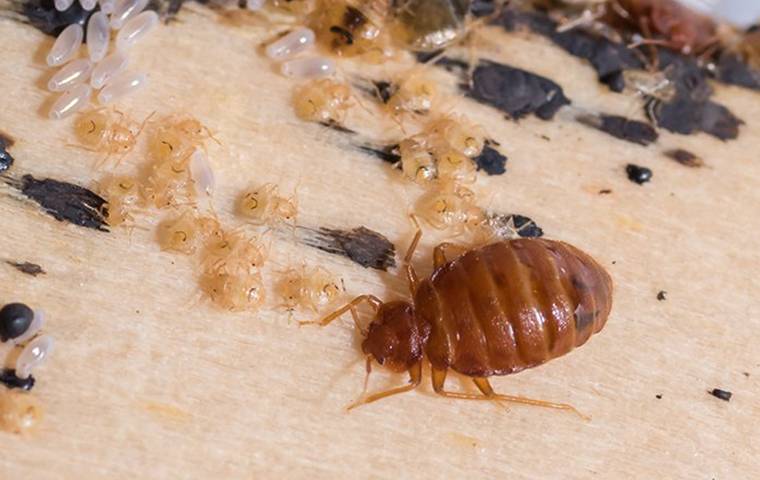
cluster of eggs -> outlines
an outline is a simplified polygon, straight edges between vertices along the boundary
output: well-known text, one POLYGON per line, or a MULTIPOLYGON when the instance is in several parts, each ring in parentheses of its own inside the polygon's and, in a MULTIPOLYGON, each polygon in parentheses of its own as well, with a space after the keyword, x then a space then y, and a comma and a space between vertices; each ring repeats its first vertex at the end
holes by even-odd
MULTIPOLYGON (((148 76, 144 73, 133 73, 126 71, 128 64, 128 52, 135 43, 158 25, 159 18, 155 11, 143 11, 149 0, 100 0, 99 10, 91 14, 85 28, 76 23, 68 26, 59 34, 46 58, 49 67, 60 67, 48 82, 48 89, 53 92, 63 92, 51 107, 49 115, 54 119, 60 119, 68 116, 89 104, 94 91, 98 91, 97 100, 99 104, 105 105, 146 85, 148 76), (85 37, 87 53, 85 57, 79 57, 85 37), (112 43, 112 31, 118 32, 112 43)), ((55 0, 55 7, 59 10, 66 10, 72 6, 73 0, 55 0)), ((82 7, 87 10, 95 9, 98 4, 95 0, 80 0, 82 7)))
MULTIPOLYGON (((32 371, 46 360, 52 352, 54 343, 51 336, 40 333, 44 324, 44 313, 40 310, 34 310, 22 303, 10 303, 0 308, 0 341, 10 343, 12 347, 12 353, 8 356, 16 355, 14 367, 9 373, 13 377, 15 385, 27 390, 33 386, 34 382, 32 371)), ((32 428, 41 414, 41 410, 35 399, 26 393, 12 391, 8 388, 0 386, 0 429, 16 433, 21 433, 32 428)))

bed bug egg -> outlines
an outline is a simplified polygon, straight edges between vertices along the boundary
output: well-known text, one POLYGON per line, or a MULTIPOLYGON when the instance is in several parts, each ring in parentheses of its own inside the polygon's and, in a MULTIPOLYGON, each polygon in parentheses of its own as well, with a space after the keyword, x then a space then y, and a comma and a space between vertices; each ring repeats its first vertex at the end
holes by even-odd
POLYGON ((270 58, 278 61, 287 59, 294 56, 299 53, 313 47, 315 40, 315 34, 310 28, 300 27, 287 34, 268 45, 265 51, 266 55, 270 58))
POLYGON ((116 99, 132 93, 144 87, 148 81, 147 75, 143 73, 133 74, 124 73, 112 79, 101 91, 98 96, 98 100, 100 104, 106 104, 116 99))
POLYGON ((148 4, 148 0, 117 0, 114 6, 110 19, 110 24, 112 29, 121 29, 125 23, 143 11, 148 4))
POLYGON ((62 119, 72 114, 87 105, 89 102, 92 90, 89 85, 81 84, 73 87, 68 91, 61 95, 52 106, 49 115, 51 119, 62 119))
POLYGON ((124 51, 132 47, 139 39, 143 37, 157 26, 159 22, 158 14, 153 11, 144 11, 125 23, 119 32, 116 39, 117 50, 124 51))
POLYGON ((197 148, 191 156, 189 167, 190 169, 190 174, 196 188, 196 194, 199 196, 212 196, 214 191, 215 183, 215 177, 207 156, 205 152, 197 148))
POLYGON ((54 342, 52 337, 48 335, 43 335, 35 338, 24 346, 16 361, 15 369, 15 373, 20 379, 28 378, 34 368, 40 365, 49 357, 53 350, 54 342))
POLYGON ((400 162, 402 171, 405 176, 416 183, 423 185, 428 184, 434 180, 437 176, 437 172, 434 158, 424 139, 420 137, 411 137, 400 142, 399 145, 400 162))
POLYGON ((54 6, 57 11, 61 11, 61 12, 66 10, 73 5, 73 4, 75 0, 54 0, 54 6))
POLYGON ((22 303, 12 303, 4 305, 0 311, 0 341, 4 342, 19 337, 29 330, 34 318, 34 312, 26 305, 22 303))
POLYGON ((306 84, 295 90, 293 99, 296 115, 305 121, 342 123, 345 117, 346 112, 350 106, 351 90, 347 84, 328 79, 319 79, 306 84))
POLYGON ((101 11, 93 14, 90 18, 87 25, 87 48, 91 62, 98 62, 104 58, 108 50, 110 38, 110 28, 108 18, 106 14, 101 11))
POLYGON ((92 62, 88 59, 78 59, 64 65, 48 82, 48 90, 55 92, 65 91, 76 85, 87 81, 93 68, 92 62))
MULTIPOLYGON (((100 10, 102 12, 107 15, 111 15, 114 11, 115 5, 115 0, 99 0, 100 10)), ((110 27, 110 20, 109 22, 109 29, 110 27)))
POLYGON ((10 433, 23 434, 32 431, 42 418, 42 409, 35 397, 28 393, 7 389, 0 387, 0 429, 10 433))
POLYGON ((282 74, 288 77, 305 78, 313 78, 324 77, 332 75, 336 69, 335 62, 329 58, 321 57, 311 57, 307 58, 296 58, 282 63, 281 68, 282 74))
POLYGON ((266 2, 266 0, 247 0, 245 3, 247 9, 251 11, 257 11, 261 10, 264 6, 266 2))
POLYGON ((77 24, 71 24, 62 31, 55 41, 46 59, 48 66, 56 66, 64 64, 73 58, 81 46, 84 34, 82 27, 77 24))
POLYGON ((93 10, 97 4, 97 0, 79 0, 81 6, 84 10, 89 11, 93 10))
POLYGON ((123 52, 116 51, 102 60, 93 68, 90 83, 93 88, 99 89, 106 85, 109 81, 123 71, 126 67, 128 63, 128 58, 123 52))

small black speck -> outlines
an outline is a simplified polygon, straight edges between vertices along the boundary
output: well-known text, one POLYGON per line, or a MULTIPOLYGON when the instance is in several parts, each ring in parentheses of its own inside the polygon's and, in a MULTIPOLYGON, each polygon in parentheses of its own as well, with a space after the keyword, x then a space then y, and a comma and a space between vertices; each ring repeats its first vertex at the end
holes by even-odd
POLYGON ((669 150, 663 153, 668 157, 674 160, 680 164, 688 167, 695 168, 701 167, 705 164, 703 160, 693 153, 683 149, 672 149, 674 150, 669 150))
POLYGON ((375 95, 384 103, 388 103, 391 97, 395 92, 397 88, 389 82, 385 81, 373 81, 375 88, 375 95))
POLYGON ((662 290, 660 291, 659 291, 657 295, 657 299, 658 301, 662 301, 666 300, 666 296, 667 292, 662 290))
POLYGON ((727 402, 732 398, 732 392, 723 390, 722 389, 714 388, 714 389, 708 392, 709 393, 719 399, 723 400, 727 402))
POLYGON ((626 167, 626 172, 629 179, 630 180, 640 185, 642 185, 650 181, 652 177, 652 170, 648 168, 639 166, 632 164, 628 164, 626 167))
POLYGON ((489 175, 500 175, 506 173, 506 168, 505 166, 508 158, 495 149, 490 146, 499 144, 491 140, 487 140, 481 153, 473 159, 477 165, 477 169, 485 171, 489 175))
POLYGON ((600 195, 608 195, 613 193, 614 192, 610 189, 602 189, 597 193, 600 195))
POLYGON ((745 377, 748 378, 750 377, 750 373, 748 372, 742 372, 745 377))
POLYGON ((657 394, 654 396, 658 399, 662 399, 663 395, 661 394, 657 394))
POLYGON ((45 270, 40 266, 36 264, 29 262, 18 262, 6 261, 6 263, 21 272, 28 275, 35 277, 41 274, 43 275, 46 274, 45 270))
POLYGON ((615 261, 612 261, 611 264, 614 265, 618 262, 615 261))
POLYGON ((541 134, 543 135, 540 135, 540 138, 546 141, 551 141, 551 138, 549 136, 545 135, 541 134))

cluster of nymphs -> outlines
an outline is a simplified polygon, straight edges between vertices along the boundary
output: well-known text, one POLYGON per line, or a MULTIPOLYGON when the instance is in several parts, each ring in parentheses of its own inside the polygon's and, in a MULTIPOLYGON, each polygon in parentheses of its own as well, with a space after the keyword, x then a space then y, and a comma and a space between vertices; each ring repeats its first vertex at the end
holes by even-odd
POLYGON ((0 430, 16 433, 23 433, 33 428, 41 416, 42 410, 35 398, 26 392, 34 386, 35 380, 31 372, 49 357, 53 349, 53 340, 51 336, 40 333, 44 323, 44 316, 41 310, 33 310, 23 303, 10 303, 0 308, 0 340, 4 346, 10 346, 10 351, 5 354, 5 364, 0 375, 4 386, 0 386, 0 430))
MULTIPOLYGON (((62 119, 89 104, 94 91, 99 91, 96 101, 103 106, 146 85, 147 74, 126 71, 129 51, 135 43, 159 24, 159 17, 155 11, 143 11, 149 0, 100 0, 99 4, 94 0, 80 0, 82 8, 88 10, 99 9, 90 15, 85 29, 75 23, 68 26, 57 37, 46 59, 48 66, 60 68, 48 82, 48 89, 53 92, 63 92, 51 107, 49 114, 52 119, 62 119), (86 38, 86 54, 80 57, 81 45, 86 38)), ((62 11, 72 7, 73 0, 55 0, 55 8, 62 11)))
MULTIPOLYGON (((140 133, 147 129, 147 160, 138 174, 109 176, 99 183, 99 190, 107 200, 103 214, 108 224, 113 227, 134 222, 136 213, 151 210, 167 211, 168 215, 158 227, 157 238, 162 250, 196 258, 199 266, 201 288, 216 305, 232 311, 255 310, 265 302, 265 287, 262 270, 269 249, 263 240, 263 235, 285 223, 294 228, 299 205, 295 198, 281 195, 277 185, 268 183, 247 188, 240 194, 236 206, 236 214, 247 223, 267 230, 254 234, 238 229, 224 228, 214 211, 212 202, 215 188, 215 178, 205 145, 214 138, 210 130, 195 118, 184 115, 171 115, 154 120, 146 119, 141 126, 116 110, 98 109, 82 113, 75 123, 75 134, 83 146, 95 152, 126 155, 134 150, 140 133)), ((283 305, 290 309, 300 306, 307 308, 320 307, 337 298, 337 283, 326 270, 305 268, 285 272, 279 287, 283 305)))

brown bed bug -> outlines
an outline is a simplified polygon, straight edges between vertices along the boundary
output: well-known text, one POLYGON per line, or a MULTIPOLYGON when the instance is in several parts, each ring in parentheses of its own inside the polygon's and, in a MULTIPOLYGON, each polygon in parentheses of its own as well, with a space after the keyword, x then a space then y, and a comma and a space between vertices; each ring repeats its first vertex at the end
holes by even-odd
POLYGON ((572 405, 494 393, 487 377, 512 374, 561 356, 582 345, 605 326, 612 304, 612 280, 608 273, 589 255, 564 242, 535 238, 524 238, 500 241, 466 251, 452 260, 446 259, 446 249, 454 245, 445 243, 436 247, 433 254, 434 271, 429 278, 419 281, 410 261, 421 236, 420 226, 404 259, 412 300, 385 302, 372 295, 362 295, 318 322, 324 326, 350 310, 358 326, 355 307, 366 302, 376 314, 367 331, 362 346, 370 372, 371 359, 396 372, 409 371, 410 384, 364 396, 348 409, 416 388, 421 382, 423 358, 427 358, 431 365, 433 390, 439 395, 460 399, 504 401, 572 411, 583 417, 572 405), (443 388, 449 368, 471 378, 482 394, 451 392, 443 388))

